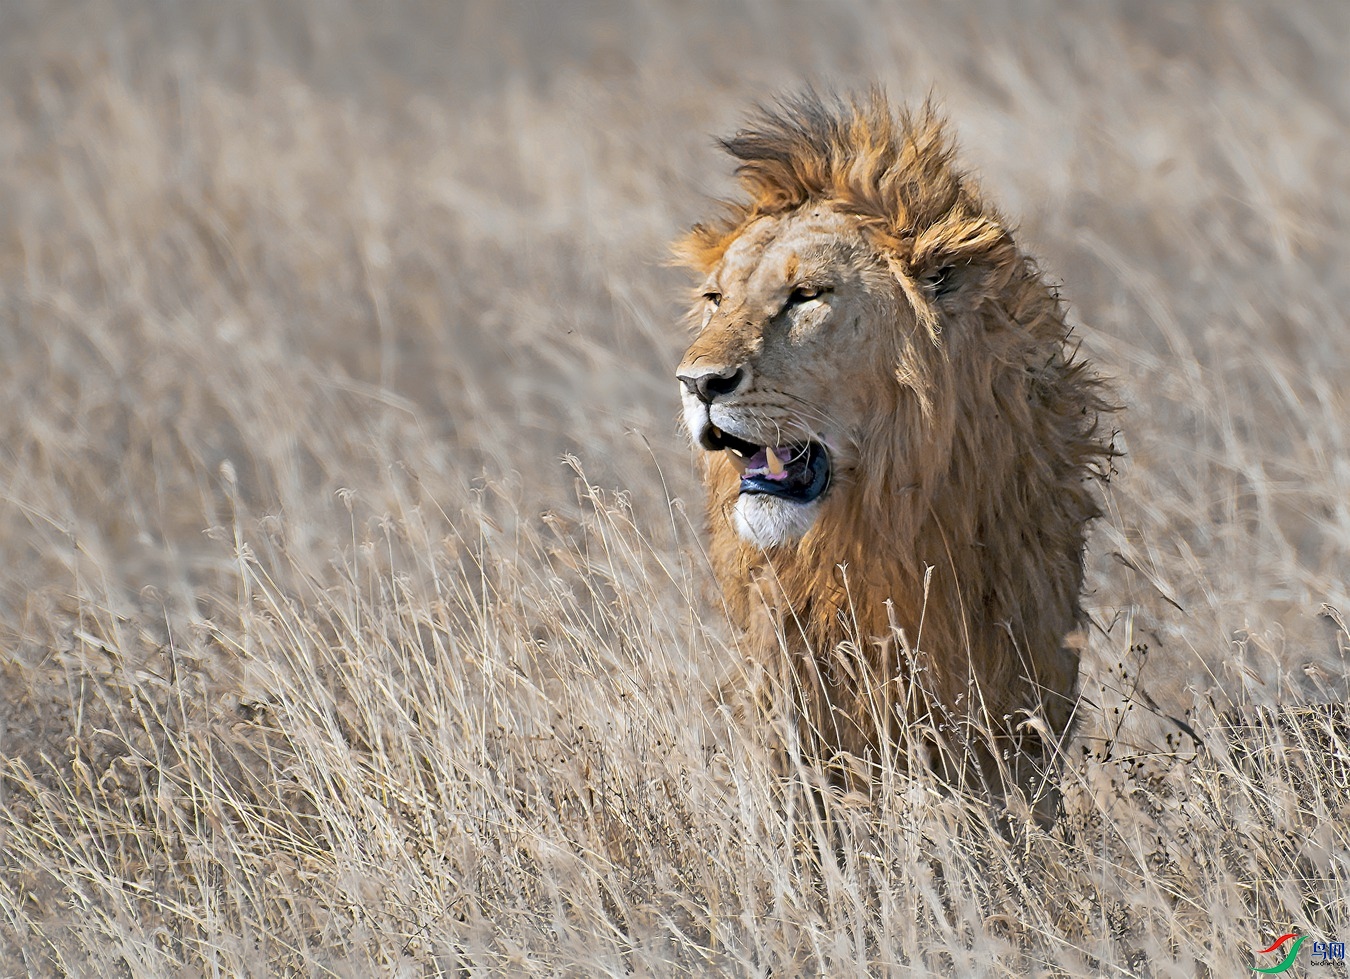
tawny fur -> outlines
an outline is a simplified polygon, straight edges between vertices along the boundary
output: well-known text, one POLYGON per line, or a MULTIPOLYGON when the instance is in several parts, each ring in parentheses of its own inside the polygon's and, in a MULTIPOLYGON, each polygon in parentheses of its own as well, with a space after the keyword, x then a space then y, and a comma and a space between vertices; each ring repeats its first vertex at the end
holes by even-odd
MULTIPOLYGON (((1111 411, 1102 380, 1077 356, 1059 297, 968 177, 954 166, 951 142, 934 112, 895 112, 879 94, 849 101, 821 99, 813 94, 760 113, 748 128, 722 143, 736 160, 745 200, 729 204, 721 221, 695 227, 676 247, 686 265, 712 276, 737 238, 762 219, 824 205, 855 219, 870 252, 855 261, 884 272, 894 296, 895 322, 879 324, 874 355, 887 369, 869 378, 838 377, 840 391, 865 385, 873 417, 851 435, 857 465, 836 477, 809 532, 798 541, 761 549, 738 534, 731 516, 740 479, 722 452, 704 453, 713 563, 729 609, 762 662, 798 688, 808 729, 828 759, 863 762, 888 748, 917 751, 898 733, 916 720, 954 734, 970 724, 995 736, 970 754, 987 785, 1005 771, 994 759, 1008 746, 1016 781, 1043 768, 1071 722, 1080 661, 1073 637, 1085 621, 1080 601, 1086 529, 1099 510, 1093 483, 1108 470, 1112 451, 1101 418, 1111 411)), ((709 326, 691 348, 740 344, 752 359, 766 325, 747 315, 739 326, 709 326)), ((801 367, 829 372, 829 362, 801 367)))

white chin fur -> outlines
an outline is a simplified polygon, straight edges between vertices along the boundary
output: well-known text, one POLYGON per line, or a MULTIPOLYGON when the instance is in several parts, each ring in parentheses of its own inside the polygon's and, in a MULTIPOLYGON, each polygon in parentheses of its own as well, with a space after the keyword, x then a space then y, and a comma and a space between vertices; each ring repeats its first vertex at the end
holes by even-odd
POLYGON ((777 497, 755 494, 738 496, 733 512, 736 528, 744 540, 763 548, 790 543, 800 539, 808 532, 818 516, 819 501, 804 504, 794 503, 777 497))

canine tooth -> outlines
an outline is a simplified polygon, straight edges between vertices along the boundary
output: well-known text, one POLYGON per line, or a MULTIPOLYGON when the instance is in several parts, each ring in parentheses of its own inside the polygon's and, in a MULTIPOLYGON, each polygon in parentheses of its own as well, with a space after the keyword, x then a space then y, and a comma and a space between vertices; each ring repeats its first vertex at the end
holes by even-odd
POLYGON ((777 455, 772 447, 766 448, 766 456, 770 473, 775 476, 780 475, 784 472, 784 465, 777 455))
POLYGON ((732 453, 739 458, 745 458, 745 453, 741 450, 733 446, 728 446, 728 450, 732 453))

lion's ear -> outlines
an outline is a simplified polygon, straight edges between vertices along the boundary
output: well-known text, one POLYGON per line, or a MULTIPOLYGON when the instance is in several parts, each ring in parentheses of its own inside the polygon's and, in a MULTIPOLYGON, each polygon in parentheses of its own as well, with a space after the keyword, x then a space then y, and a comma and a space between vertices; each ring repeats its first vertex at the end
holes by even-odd
POLYGON ((918 278, 919 283, 931 301, 935 302, 956 291, 969 270, 969 266, 962 268, 952 264, 943 264, 926 272, 918 278))
POLYGON ((948 256, 939 256, 932 262, 910 272, 926 301, 935 307, 953 309, 978 304, 981 297, 998 291, 1000 279, 1000 267, 998 262, 983 255, 948 256))
POLYGON ((927 230, 915 240, 910 264, 911 274, 932 303, 949 304, 997 286, 1001 274, 1016 264, 1016 250, 1011 236, 999 222, 985 215, 942 222, 927 230))

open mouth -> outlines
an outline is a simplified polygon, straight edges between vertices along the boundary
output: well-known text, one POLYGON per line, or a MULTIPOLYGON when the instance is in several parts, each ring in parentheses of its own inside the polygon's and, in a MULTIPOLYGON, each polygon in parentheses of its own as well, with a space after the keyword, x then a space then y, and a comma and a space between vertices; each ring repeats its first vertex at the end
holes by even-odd
POLYGON ((831 466, 828 450, 821 442, 811 441, 770 446, 757 445, 729 434, 710 424, 701 435, 700 443, 709 451, 725 451, 741 475, 740 491, 741 495, 768 495, 803 504, 817 499, 830 486, 831 466))

